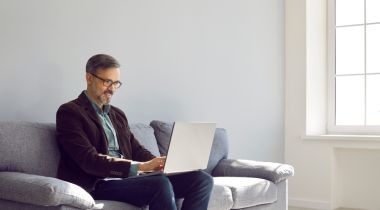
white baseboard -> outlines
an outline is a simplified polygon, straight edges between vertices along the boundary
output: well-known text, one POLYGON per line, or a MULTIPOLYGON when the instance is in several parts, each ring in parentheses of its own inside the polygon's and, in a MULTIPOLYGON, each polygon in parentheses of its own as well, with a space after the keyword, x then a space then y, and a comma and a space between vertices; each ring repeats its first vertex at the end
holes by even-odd
POLYGON ((309 200, 296 198, 289 198, 289 206, 304 208, 306 208, 318 210, 331 210, 331 206, 330 202, 313 200, 309 200))

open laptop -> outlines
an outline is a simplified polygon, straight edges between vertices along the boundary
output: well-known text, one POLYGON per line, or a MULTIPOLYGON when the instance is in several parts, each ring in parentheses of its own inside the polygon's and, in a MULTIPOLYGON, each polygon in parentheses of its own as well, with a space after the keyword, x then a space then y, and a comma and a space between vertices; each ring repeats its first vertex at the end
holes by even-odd
POLYGON ((133 177, 139 177, 155 175, 160 174, 171 175, 186 172, 205 169, 207 168, 209 158, 214 137, 216 127, 216 123, 196 122, 174 122, 170 142, 163 171, 157 171, 149 173, 144 173, 133 177))

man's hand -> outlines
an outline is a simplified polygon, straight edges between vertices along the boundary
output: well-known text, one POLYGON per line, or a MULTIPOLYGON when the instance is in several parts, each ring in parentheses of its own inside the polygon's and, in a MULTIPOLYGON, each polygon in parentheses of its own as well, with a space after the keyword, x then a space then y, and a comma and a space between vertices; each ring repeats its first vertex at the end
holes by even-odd
POLYGON ((144 172, 150 171, 154 171, 163 170, 163 168, 165 164, 166 156, 161 156, 163 157, 157 157, 149 161, 140 163, 138 167, 138 170, 144 172))

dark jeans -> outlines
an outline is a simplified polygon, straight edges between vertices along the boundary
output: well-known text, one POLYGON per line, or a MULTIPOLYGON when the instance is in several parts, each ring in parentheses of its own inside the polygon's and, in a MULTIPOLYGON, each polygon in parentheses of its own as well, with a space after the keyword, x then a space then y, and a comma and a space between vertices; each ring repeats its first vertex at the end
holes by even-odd
POLYGON ((140 206, 149 205, 149 210, 176 210, 175 198, 184 198, 184 201, 182 205, 182 210, 205 210, 207 209, 213 185, 213 179, 209 174, 200 171, 186 173, 169 176, 159 175, 118 180, 100 181, 97 185, 95 190, 91 193, 95 200, 112 200, 130 203, 136 206, 140 206))

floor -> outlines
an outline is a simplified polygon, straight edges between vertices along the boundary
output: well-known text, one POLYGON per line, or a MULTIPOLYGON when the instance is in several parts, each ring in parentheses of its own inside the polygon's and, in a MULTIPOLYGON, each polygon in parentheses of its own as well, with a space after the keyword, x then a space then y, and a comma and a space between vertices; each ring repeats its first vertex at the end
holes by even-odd
MULTIPOLYGON (((288 210, 314 210, 312 209, 303 208, 293 207, 289 207, 288 210)), ((354 209, 348 209, 344 208, 340 208, 335 210, 356 210, 354 209)))
POLYGON ((289 206, 288 209, 289 210, 313 210, 311 209, 307 209, 303 208, 293 207, 289 206))

